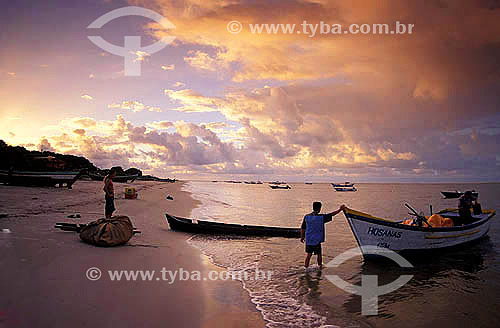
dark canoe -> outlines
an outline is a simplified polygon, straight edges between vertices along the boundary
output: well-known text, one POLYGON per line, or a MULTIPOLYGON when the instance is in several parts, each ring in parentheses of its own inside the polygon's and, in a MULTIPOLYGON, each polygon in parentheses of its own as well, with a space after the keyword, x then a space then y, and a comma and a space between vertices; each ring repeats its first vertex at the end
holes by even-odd
MULTIPOLYGON (((441 191, 441 193, 445 198, 452 199, 460 198, 464 193, 465 192, 455 191, 441 191)), ((472 191, 473 198, 474 197, 478 198, 478 192, 472 191)))
POLYGON ((11 185, 26 186, 49 187, 57 187, 67 186, 70 190, 72 186, 85 171, 75 172, 64 171, 56 172, 41 172, 5 170, 0 170, 0 182, 6 183, 11 185))
POLYGON ((171 230, 183 231, 185 232, 206 234, 229 235, 256 236, 278 237, 295 238, 300 238, 300 228, 292 228, 274 227, 231 224, 189 219, 172 216, 167 213, 165 215, 170 226, 171 230))

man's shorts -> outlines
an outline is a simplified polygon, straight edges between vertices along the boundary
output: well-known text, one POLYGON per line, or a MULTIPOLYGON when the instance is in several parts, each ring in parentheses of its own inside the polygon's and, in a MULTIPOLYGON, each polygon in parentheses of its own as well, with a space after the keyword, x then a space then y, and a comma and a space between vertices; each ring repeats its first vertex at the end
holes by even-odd
POLYGON ((320 243, 316 245, 306 245, 305 249, 306 253, 312 253, 316 255, 320 255, 322 250, 321 245, 321 243, 320 243))
POLYGON ((107 195, 105 195, 105 199, 106 203, 105 208, 105 214, 108 215, 112 215, 112 214, 116 209, 114 203, 114 197, 110 197, 107 195))

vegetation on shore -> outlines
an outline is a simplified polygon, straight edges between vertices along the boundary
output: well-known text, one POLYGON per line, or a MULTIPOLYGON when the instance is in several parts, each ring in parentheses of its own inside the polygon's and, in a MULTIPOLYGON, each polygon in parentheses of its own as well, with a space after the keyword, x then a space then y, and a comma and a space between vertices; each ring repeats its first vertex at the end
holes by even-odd
MULTIPOLYGON (((100 169, 85 157, 72 155, 62 154, 49 151, 31 151, 21 146, 11 146, 2 140, 0 140, 0 170, 8 170, 31 171, 39 172, 56 171, 79 171, 85 168, 90 172, 106 175, 110 169, 100 169)), ((131 168, 124 170, 118 166, 115 169, 118 175, 135 175, 142 176, 142 170, 135 168, 131 168)))

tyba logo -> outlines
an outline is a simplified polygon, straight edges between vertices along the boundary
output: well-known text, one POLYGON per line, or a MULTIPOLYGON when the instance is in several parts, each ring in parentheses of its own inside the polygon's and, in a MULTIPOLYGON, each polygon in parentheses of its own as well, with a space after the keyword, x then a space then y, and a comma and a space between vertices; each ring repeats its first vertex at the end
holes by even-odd
MULTIPOLYGON (((413 275, 402 275, 391 283, 381 286, 378 285, 378 275, 361 275, 361 286, 351 284, 336 275, 326 275, 327 279, 338 287, 350 293, 361 296, 361 311, 362 315, 378 315, 378 296, 386 294, 396 290, 404 285, 413 278, 413 275)), ((359 248, 353 248, 337 256, 325 266, 330 267, 336 267, 353 257, 358 256, 362 254, 367 255, 377 255, 389 258, 402 267, 409 268, 413 267, 411 263, 397 253, 386 248, 382 248, 375 246, 363 246, 359 248)))
MULTIPOLYGON (((141 61, 137 59, 139 54, 143 54, 151 55, 163 49, 176 38, 173 36, 164 36, 157 42, 145 47, 141 47, 141 36, 124 36, 124 47, 119 47, 108 42, 99 36, 88 36, 89 40, 102 49, 112 54, 124 57, 124 76, 141 76, 141 61)), ((174 29, 175 27, 168 19, 153 11, 145 8, 133 6, 129 6, 113 10, 103 15, 90 24, 87 28, 96 29, 100 28, 110 21, 120 17, 129 16, 140 16, 152 19, 161 25, 164 29, 174 29)))

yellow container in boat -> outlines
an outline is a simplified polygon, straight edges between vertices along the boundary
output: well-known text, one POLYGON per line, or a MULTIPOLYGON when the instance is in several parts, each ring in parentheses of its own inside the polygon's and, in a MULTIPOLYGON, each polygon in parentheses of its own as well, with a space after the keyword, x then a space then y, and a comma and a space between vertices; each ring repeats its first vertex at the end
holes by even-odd
POLYGON ((137 198, 137 194, 138 195, 135 188, 131 187, 126 187, 125 190, 125 199, 133 199, 137 198))

